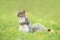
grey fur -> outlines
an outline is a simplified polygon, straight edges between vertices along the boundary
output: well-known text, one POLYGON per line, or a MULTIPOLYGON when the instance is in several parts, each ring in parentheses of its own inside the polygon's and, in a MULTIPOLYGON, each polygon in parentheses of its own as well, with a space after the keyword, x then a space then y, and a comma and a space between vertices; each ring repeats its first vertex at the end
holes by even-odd
MULTIPOLYGON (((19 12, 17 16, 19 17, 19 24, 20 24, 20 28, 21 28, 21 30, 23 30, 24 32, 36 32, 36 31, 42 31, 43 30, 43 31, 47 31, 47 28, 39 23, 34 24, 32 25, 29 19, 28 19, 28 17, 25 15, 25 11, 19 12), (24 14, 21 16, 20 13, 24 14), (26 26, 24 27, 24 25, 26 26), (26 28, 25 28, 26 27, 26 28)), ((19 29, 20 30, 20 29, 19 29)))

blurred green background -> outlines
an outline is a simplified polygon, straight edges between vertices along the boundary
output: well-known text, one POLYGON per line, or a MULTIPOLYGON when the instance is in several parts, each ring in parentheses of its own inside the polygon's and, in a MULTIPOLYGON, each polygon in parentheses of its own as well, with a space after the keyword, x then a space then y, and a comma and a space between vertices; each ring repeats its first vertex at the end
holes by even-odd
POLYGON ((60 4, 59 0, 0 0, 0 40, 24 40, 22 39, 29 40, 60 40, 60 11, 59 13, 60 9, 60 4), (17 14, 21 9, 25 9, 29 19, 31 20, 32 24, 36 23, 40 23, 49 28, 53 29, 56 33, 55 34, 43 32, 27 33, 25 33, 25 34, 21 32, 18 31, 19 26, 18 21, 18 17, 16 16, 17 14))

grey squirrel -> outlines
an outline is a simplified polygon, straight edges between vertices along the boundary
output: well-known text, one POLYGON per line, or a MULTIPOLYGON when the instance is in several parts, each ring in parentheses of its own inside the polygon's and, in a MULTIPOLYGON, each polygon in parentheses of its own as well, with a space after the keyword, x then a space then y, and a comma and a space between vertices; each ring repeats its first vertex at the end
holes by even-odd
POLYGON ((51 32, 51 29, 46 28, 46 27, 39 23, 34 24, 32 25, 30 21, 26 15, 25 10, 22 10, 18 12, 17 17, 19 17, 19 26, 20 24, 19 30, 20 32, 20 30, 24 32, 33 32, 40 31, 44 31, 51 32))

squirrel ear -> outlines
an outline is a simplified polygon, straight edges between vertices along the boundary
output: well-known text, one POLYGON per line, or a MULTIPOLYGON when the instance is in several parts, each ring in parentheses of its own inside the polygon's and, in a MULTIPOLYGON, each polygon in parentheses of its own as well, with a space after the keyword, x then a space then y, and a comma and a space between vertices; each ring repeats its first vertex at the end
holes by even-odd
POLYGON ((21 10, 23 11, 24 14, 25 12, 25 10, 21 10))
POLYGON ((25 10, 20 10, 19 13, 25 13, 25 10))

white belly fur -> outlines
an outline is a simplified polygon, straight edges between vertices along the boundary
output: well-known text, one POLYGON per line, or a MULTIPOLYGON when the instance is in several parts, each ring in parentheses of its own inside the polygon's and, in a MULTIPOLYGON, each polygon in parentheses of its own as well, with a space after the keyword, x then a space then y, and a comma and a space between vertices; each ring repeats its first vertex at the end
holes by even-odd
POLYGON ((28 25, 20 25, 19 30, 20 32, 20 30, 25 32, 29 32, 29 30, 28 25))

